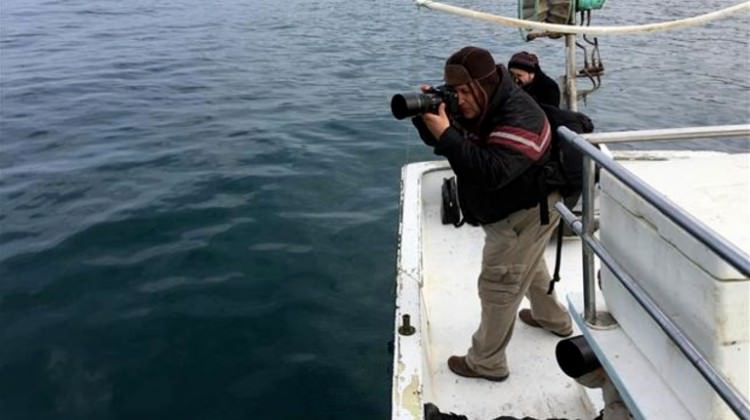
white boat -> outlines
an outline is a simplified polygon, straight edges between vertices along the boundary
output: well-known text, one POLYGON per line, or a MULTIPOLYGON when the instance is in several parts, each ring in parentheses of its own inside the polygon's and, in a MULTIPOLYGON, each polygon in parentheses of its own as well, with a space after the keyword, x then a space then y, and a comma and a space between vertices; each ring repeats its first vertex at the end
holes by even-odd
MULTIPOLYGON (((750 155, 709 152, 631 152, 612 155, 604 145, 602 153, 586 144, 737 136, 750 138, 750 124, 591 134, 584 139, 569 132, 564 136, 587 150, 586 168, 590 171, 595 160, 602 170, 600 184, 584 187, 582 221, 560 204, 556 207, 580 236, 563 241, 561 280, 555 289, 567 305, 575 323, 575 357, 591 353, 607 374, 607 401, 621 404, 632 417, 640 419, 717 419, 750 418, 750 172, 750 155), (597 202, 600 229, 593 233, 593 209, 597 202)), ((440 223, 441 183, 454 174, 445 160, 407 164, 402 171, 401 213, 394 340, 392 419, 422 419, 427 402, 470 419, 489 420, 502 416, 573 419, 594 419, 606 407, 601 389, 587 388, 564 373, 560 365, 581 363, 561 353, 560 364, 555 354, 561 339, 517 321, 507 353, 511 370, 509 379, 501 383, 458 377, 447 369, 448 356, 465 354, 478 323, 480 306, 476 288, 484 231, 467 225, 460 228, 440 223)), ((547 264, 555 260, 555 243, 549 245, 546 255, 547 264)))

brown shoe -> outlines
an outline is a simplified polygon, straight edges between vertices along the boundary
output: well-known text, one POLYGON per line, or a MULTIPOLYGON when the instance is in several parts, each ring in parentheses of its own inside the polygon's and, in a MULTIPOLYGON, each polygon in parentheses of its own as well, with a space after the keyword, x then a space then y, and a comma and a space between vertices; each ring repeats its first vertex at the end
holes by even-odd
POLYGON ((479 374, 468 367, 465 356, 451 356, 448 360, 448 368, 454 373, 460 376, 470 378, 480 378, 496 382, 501 382, 508 378, 507 374, 503 376, 492 376, 479 374))
MULTIPOLYGON (((530 309, 522 309, 518 314, 521 321, 526 324, 532 327, 537 328, 542 328, 544 329, 542 325, 537 322, 533 317, 530 309)), ((546 330, 557 336, 564 338, 572 335, 573 331, 568 332, 564 334, 549 330, 546 330)))

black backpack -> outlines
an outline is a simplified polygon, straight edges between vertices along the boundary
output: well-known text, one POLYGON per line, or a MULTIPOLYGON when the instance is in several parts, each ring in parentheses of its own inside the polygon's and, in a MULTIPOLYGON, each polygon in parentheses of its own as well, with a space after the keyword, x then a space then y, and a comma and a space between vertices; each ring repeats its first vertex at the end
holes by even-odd
POLYGON ((540 205, 540 221, 544 225, 549 224, 547 200, 548 192, 555 190, 559 191, 567 203, 576 200, 582 189, 583 168, 582 170, 583 154, 578 149, 560 139, 557 130, 560 126, 564 126, 577 133, 588 133, 593 131, 593 123, 589 117, 582 113, 562 109, 544 104, 539 104, 547 117, 551 130, 551 141, 549 158, 544 164, 541 175, 538 179, 538 186, 540 205))
POLYGON ((582 191, 583 172, 582 168, 583 156, 582 152, 570 144, 559 139, 557 130, 560 126, 564 126, 576 133, 590 133, 595 129, 592 120, 586 115, 580 112, 570 111, 547 105, 540 104, 550 123, 552 134, 552 139, 550 161, 550 166, 545 172, 546 177, 545 182, 547 186, 560 191, 563 197, 569 197, 578 195, 582 191))
MULTIPOLYGON (((551 156, 545 171, 543 190, 555 189, 559 190, 567 206, 571 207, 575 205, 582 190, 583 182, 583 153, 572 145, 560 139, 557 130, 560 126, 565 126, 577 134, 593 132, 594 126, 590 118, 583 113, 561 109, 548 105, 540 104, 548 119, 552 130, 551 156)), ((556 260, 552 278, 549 285, 548 294, 551 294, 554 289, 554 284, 560 280, 560 274, 561 252, 564 228, 564 223, 561 218, 558 226, 557 237, 556 260)), ((541 220, 548 223, 546 208, 541 220)), ((598 180, 598 173, 595 173, 595 180, 598 180)))

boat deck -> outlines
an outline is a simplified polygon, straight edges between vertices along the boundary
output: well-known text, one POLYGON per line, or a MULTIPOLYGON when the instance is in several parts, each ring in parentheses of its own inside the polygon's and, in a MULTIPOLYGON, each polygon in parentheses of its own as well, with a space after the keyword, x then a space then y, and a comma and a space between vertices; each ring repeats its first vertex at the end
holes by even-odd
MULTIPOLYGON (((483 234, 480 228, 465 225, 460 228, 440 224, 440 203, 438 194, 422 196, 423 215, 422 234, 423 277, 422 300, 424 304, 422 318, 423 344, 428 351, 424 375, 423 401, 435 403, 443 412, 449 411, 466 415, 470 419, 493 419, 502 415, 539 418, 592 419, 599 413, 590 400, 596 398, 561 371, 555 359, 555 345, 561 339, 545 331, 516 322, 512 339, 508 348, 508 358, 511 371, 508 379, 501 383, 459 377, 448 370, 446 362, 451 355, 464 355, 470 345, 473 332, 478 325, 480 306, 477 294, 477 277, 479 272, 483 234)), ((581 249, 578 239, 571 238, 564 241, 563 251, 562 280, 556 287, 559 298, 564 305, 566 293, 581 290, 581 265, 571 262, 580 261, 581 249)), ((451 174, 449 169, 429 172, 423 178, 423 191, 439 191, 443 178, 451 174)), ((548 247, 546 257, 551 272, 554 264, 555 245, 553 240, 548 247)), ((522 307, 529 307, 525 298, 522 307)))
MULTIPOLYGON (((465 415, 471 420, 490 420, 501 416, 526 417, 537 419, 594 419, 603 407, 601 390, 584 388, 561 371, 555 357, 555 347, 561 339, 545 331, 517 322, 507 352, 511 376, 502 383, 460 377, 449 371, 446 361, 452 355, 465 355, 481 317, 477 288, 484 234, 480 228, 465 225, 460 228, 440 223, 441 187, 443 179, 454 175, 446 161, 407 164, 402 175, 402 206, 398 275, 396 328, 402 325, 407 314, 416 328, 412 335, 397 334, 395 342, 393 408, 393 419, 422 419, 423 403, 433 403, 442 411, 465 415)), ((638 321, 628 333, 622 324, 604 329, 590 327, 581 320, 583 279, 581 242, 577 237, 565 238, 562 254, 561 280, 556 286, 558 299, 574 311, 574 335, 584 334, 635 418, 706 418, 693 413, 711 410, 720 418, 732 417, 696 372, 687 368, 674 371, 690 379, 661 379, 681 357, 676 348, 668 347, 664 361, 652 360, 643 352, 644 338, 633 341, 632 332, 641 332, 651 320, 638 321), (683 383, 688 384, 690 399, 681 398, 678 392, 683 383), (699 399, 704 404, 696 408, 690 405, 699 399)), ((622 164, 661 191, 670 191, 668 197, 744 249, 748 249, 750 219, 747 170, 750 154, 730 155, 708 152, 617 153, 622 164), (705 180, 704 174, 722 173, 705 180), (677 173, 683 182, 674 182, 677 173)), ((706 283, 710 293, 723 293, 741 320, 747 312, 747 283, 740 277, 729 276, 727 281, 706 283), (724 283, 730 286, 738 293, 724 292, 724 283)), ((666 243, 686 243, 670 225, 661 223, 655 227, 666 243)), ((638 252, 649 256, 662 255, 649 249, 641 238, 633 239, 627 229, 618 231, 632 244, 638 243, 638 252)), ((554 237, 545 254, 550 272, 554 266, 555 246, 554 237)), ((741 393, 747 396, 747 381, 742 377, 734 380, 741 393)), ((609 220, 610 226, 602 235, 611 241, 617 219, 609 220)), ((598 310, 610 309, 597 289, 598 310)), ((707 256, 690 247, 685 253, 699 259, 707 256)), ((647 345, 665 342, 666 338, 652 337, 646 339, 647 345)), ((643 309, 627 309, 621 322, 643 309)), ((685 288, 689 283, 687 278, 678 273, 679 284, 685 288)), ((728 333, 742 335, 743 324, 728 333)), ((603 204, 612 192, 607 190, 601 197, 603 204)), ((721 322, 717 331, 729 328, 721 322)), ((647 267, 654 267, 663 261, 658 260, 647 267)), ((595 271, 599 270, 599 261, 595 259, 595 271)), ((525 299, 520 308, 530 306, 525 299)))

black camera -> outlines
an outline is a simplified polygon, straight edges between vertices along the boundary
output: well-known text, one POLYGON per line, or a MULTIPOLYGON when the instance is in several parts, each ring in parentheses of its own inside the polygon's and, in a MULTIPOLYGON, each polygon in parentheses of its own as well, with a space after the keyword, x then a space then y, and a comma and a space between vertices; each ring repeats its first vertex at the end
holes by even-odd
POLYGON ((397 94, 392 97, 391 102, 391 110, 394 117, 399 120, 430 112, 436 113, 440 104, 444 102, 446 105, 446 111, 448 115, 459 116, 458 97, 454 89, 446 85, 431 88, 427 93, 419 93, 397 94))

